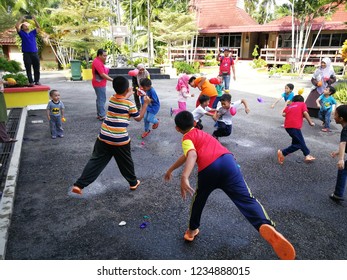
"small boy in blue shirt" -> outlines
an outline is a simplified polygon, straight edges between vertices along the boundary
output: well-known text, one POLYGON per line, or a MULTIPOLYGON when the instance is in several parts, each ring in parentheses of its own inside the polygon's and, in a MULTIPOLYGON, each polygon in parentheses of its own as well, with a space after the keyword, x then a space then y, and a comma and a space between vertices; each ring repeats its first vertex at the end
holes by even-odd
POLYGON ((64 116, 64 110, 65 108, 63 103, 60 99, 60 93, 56 90, 50 90, 49 94, 51 98, 47 106, 47 117, 49 121, 50 126, 51 136, 52 139, 56 139, 58 137, 62 138, 64 137, 62 125, 62 121, 65 119, 64 116))
POLYGON ((333 86, 329 85, 324 89, 324 90, 322 95, 319 96, 316 101, 317 107, 320 108, 318 115, 319 119, 323 121, 323 126, 325 127, 321 130, 324 132, 330 132, 330 124, 331 114, 335 105, 336 105, 336 101, 332 95, 336 92, 335 88, 333 86))
POLYGON ((140 136, 143 138, 147 137, 151 131, 149 128, 151 122, 153 124, 151 129, 155 129, 158 128, 159 124, 159 120, 160 119, 156 118, 156 114, 159 112, 160 106, 160 102, 157 94, 155 90, 152 86, 152 82, 149 78, 145 78, 140 81, 140 84, 143 89, 146 93, 146 94, 150 99, 151 100, 147 108, 147 110, 144 117, 144 133, 140 136))
POLYGON ((286 106, 291 102, 294 96, 293 88, 294 90, 294 85, 290 83, 287 83, 285 87, 285 91, 286 92, 282 93, 281 97, 276 100, 271 106, 271 108, 274 108, 277 103, 281 100, 284 99, 285 103, 285 107, 286 106))

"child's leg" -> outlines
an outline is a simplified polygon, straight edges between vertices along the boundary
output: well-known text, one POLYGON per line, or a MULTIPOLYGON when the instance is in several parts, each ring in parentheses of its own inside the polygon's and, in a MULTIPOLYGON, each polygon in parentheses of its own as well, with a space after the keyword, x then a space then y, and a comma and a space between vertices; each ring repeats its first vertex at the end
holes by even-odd
POLYGON ((182 111, 185 111, 186 109, 186 102, 178 101, 178 109, 173 109, 173 114, 177 114, 182 111))
POLYGON ((325 115, 323 110, 321 108, 318 113, 318 118, 323 122, 325 122, 325 115))
POLYGON ((57 135, 58 137, 62 137, 64 133, 62 126, 62 123, 61 116, 60 116, 56 118, 56 127, 57 135))
POLYGON ((200 130, 204 130, 203 129, 202 121, 200 120, 196 123, 195 128, 196 128, 200 130))
POLYGON ((56 117, 52 116, 50 118, 49 125, 50 123, 50 128, 51 136, 52 138, 56 138, 57 137, 56 124, 55 118, 56 117))
POLYGON ((150 123, 155 124, 159 122, 159 121, 156 117, 156 115, 151 113, 147 112, 147 121, 150 123))
POLYGON ((95 181, 100 174, 106 166, 110 160, 112 156, 112 152, 107 144, 97 139, 95 143, 93 152, 91 157, 84 169, 80 178, 76 181, 74 185, 82 189, 90 184, 95 181))
POLYGON ((330 123, 331 115, 331 111, 329 110, 328 109, 325 113, 324 128, 330 129, 330 123))
POLYGON ((288 128, 286 128, 287 133, 291 136, 292 140, 292 145, 287 148, 283 150, 282 151, 283 155, 286 156, 289 154, 294 152, 300 149, 303 153, 305 157, 306 156, 310 154, 310 150, 307 147, 304 140, 302 133, 300 129, 288 128))
POLYGON ((144 116, 144 129, 146 132, 149 131, 150 122, 149 122, 148 118, 148 114, 149 114, 147 110, 144 116))
POLYGON ((131 152, 130 143, 127 144, 122 146, 117 146, 113 147, 113 155, 116 161, 120 171, 123 177, 127 180, 130 185, 131 186, 135 186, 137 183, 137 179, 135 173, 133 160, 131 154, 131 152))
POLYGON ((230 135, 232 131, 232 127, 231 125, 227 125, 223 122, 217 121, 218 129, 213 132, 213 136, 215 137, 219 137, 228 136, 230 135))
POLYGON ((347 161, 345 161, 345 165, 344 169, 340 170, 338 170, 337 177, 334 194, 338 197, 341 198, 345 195, 344 194, 347 178, 347 161))

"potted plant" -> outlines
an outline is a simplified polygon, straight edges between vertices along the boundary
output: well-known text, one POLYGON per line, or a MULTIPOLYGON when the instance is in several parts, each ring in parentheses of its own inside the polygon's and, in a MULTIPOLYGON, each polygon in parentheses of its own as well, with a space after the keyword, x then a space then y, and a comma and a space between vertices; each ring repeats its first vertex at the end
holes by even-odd
POLYGON ((51 89, 47 86, 42 85, 31 87, 28 86, 28 81, 27 76, 18 72, 22 71, 20 64, 16 61, 12 60, 8 60, 4 57, 0 57, 0 71, 6 74, 4 75, 1 74, 4 80, 7 80, 11 78, 16 81, 15 85, 6 85, 4 91, 4 95, 7 107, 8 108, 25 107, 29 105, 36 105, 47 104, 49 98, 48 91, 51 89))

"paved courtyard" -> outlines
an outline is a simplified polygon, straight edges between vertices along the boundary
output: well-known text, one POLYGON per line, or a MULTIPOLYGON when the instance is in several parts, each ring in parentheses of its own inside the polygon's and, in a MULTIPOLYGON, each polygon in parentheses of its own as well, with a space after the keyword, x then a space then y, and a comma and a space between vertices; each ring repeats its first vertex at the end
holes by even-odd
MULTIPOLYGON (((175 86, 178 79, 162 80, 153 80, 153 86, 157 90, 161 103, 160 126, 144 140, 138 138, 143 131, 143 123, 132 121, 129 127, 135 170, 142 183, 137 191, 130 191, 114 162, 110 163, 96 181, 86 188, 82 197, 70 193, 71 186, 80 175, 91 154, 95 140, 100 128, 100 122, 95 119, 95 97, 90 81, 74 82, 68 81, 62 76, 48 74, 43 75, 43 83, 59 91, 66 108, 65 139, 50 140, 49 127, 44 110, 29 110, 24 134, 19 175, 16 190, 16 197, 8 239, 6 259, 63 260, 67 259, 178 260, 194 259, 199 260, 276 260, 276 256, 270 247, 246 220, 223 192, 217 190, 211 195, 203 212, 199 236, 190 244, 183 242, 183 234, 186 229, 189 215, 190 198, 184 201, 180 197, 179 182, 180 170, 175 171, 173 181, 166 183, 163 179, 164 173, 181 153, 180 141, 182 137, 174 130, 174 120, 169 114, 169 108, 177 106, 175 86), (145 222, 148 227, 141 229, 140 225, 145 222), (122 221, 127 221, 125 226, 117 225, 122 221), (35 124, 34 120, 44 120, 35 124)), ((234 117, 232 135, 221 139, 221 143, 233 152, 248 184, 253 193, 263 205, 279 230, 293 243, 299 260, 347 260, 347 212, 346 203, 336 204, 327 197, 333 190, 336 178, 336 160, 330 157, 329 153, 338 147, 340 127, 332 123, 332 133, 321 133, 321 122, 315 118, 316 127, 311 127, 304 122, 303 133, 308 146, 317 160, 311 164, 304 164, 302 154, 298 152, 287 157, 283 166, 277 165, 276 150, 290 145, 290 138, 281 126, 283 119, 281 115, 283 100, 273 109, 269 109, 272 102, 280 96, 286 83, 291 82, 295 84, 295 91, 304 86, 306 96, 311 84, 308 79, 275 79, 247 70, 238 72, 238 81, 231 84, 233 101, 243 97, 248 100, 251 111, 248 115, 240 109, 234 117), (258 101, 259 96, 264 102, 258 101)), ((213 120, 204 116, 203 121, 206 132, 213 133, 213 120)), ((198 90, 191 89, 196 95, 188 101, 188 109, 193 110, 198 90)), ((196 181, 196 170, 191 178, 192 187, 196 181)), ((112 95, 112 87, 108 83, 108 95, 112 95)))

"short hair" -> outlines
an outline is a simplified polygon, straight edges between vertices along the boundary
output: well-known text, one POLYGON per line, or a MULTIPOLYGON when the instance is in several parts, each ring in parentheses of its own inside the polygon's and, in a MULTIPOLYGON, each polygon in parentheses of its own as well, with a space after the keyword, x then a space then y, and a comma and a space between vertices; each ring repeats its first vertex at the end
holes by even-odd
POLYGON ((226 101, 231 102, 231 95, 229 94, 223 94, 220 99, 221 103, 222 101, 226 101))
POLYGON ((341 105, 337 107, 336 107, 335 111, 336 111, 339 117, 343 118, 344 121, 347 122, 347 105, 341 105))
POLYGON ((191 112, 187 111, 182 111, 178 113, 175 118, 175 123, 178 128, 184 132, 187 131, 193 127, 194 127, 194 118, 191 112))
POLYGON ((148 78, 144 78, 140 80, 140 86, 151 87, 152 85, 152 83, 150 79, 148 78))
POLYGON ((333 86, 329 85, 326 87, 329 88, 330 95, 332 95, 336 93, 336 90, 333 86))
POLYGON ((292 102, 304 102, 304 97, 301 95, 295 95, 292 100, 292 102))
POLYGON ((49 96, 52 97, 54 93, 59 92, 57 91, 59 90, 53 89, 49 92, 49 96))
POLYGON ((97 56, 103 55, 104 51, 105 52, 107 51, 103 49, 98 49, 97 52, 97 56))
POLYGON ((205 102, 210 100, 210 97, 205 95, 200 95, 198 98, 198 102, 201 104, 205 102))
POLYGON ((116 76, 113 80, 113 88, 116 93, 121 94, 125 93, 129 87, 129 80, 122 76, 116 76))
POLYGON ((196 77, 194 76, 193 76, 189 79, 188 83, 191 84, 191 82, 195 81, 196 77))
POLYGON ((286 86, 291 90, 295 89, 294 88, 294 85, 291 83, 286 84, 286 86))

